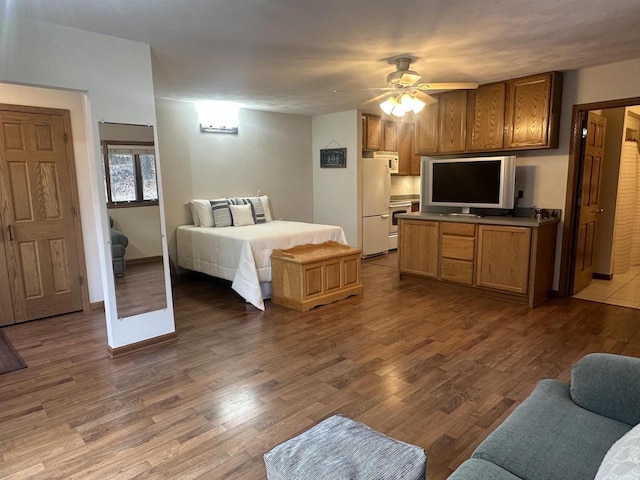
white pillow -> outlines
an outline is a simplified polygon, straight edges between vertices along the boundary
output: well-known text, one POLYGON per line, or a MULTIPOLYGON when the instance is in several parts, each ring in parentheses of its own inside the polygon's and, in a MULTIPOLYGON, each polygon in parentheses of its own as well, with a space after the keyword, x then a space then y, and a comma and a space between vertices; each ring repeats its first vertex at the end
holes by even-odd
POLYGON ((265 195, 258 197, 260 200, 262 204, 264 212, 266 222, 270 222, 272 221, 272 217, 270 209, 269 200, 267 195, 265 195))
POLYGON ((197 199, 193 199, 192 203, 195 207, 199 221, 201 227, 213 227, 214 225, 213 210, 212 212, 211 204, 209 200, 197 199))
POLYGON ((640 423, 628 432, 615 443, 614 443, 605 456, 596 475, 595 480, 640 480, 640 423))
POLYGON ((255 224, 250 203, 245 205, 230 205, 231 212, 233 219, 233 226, 240 226, 251 225, 255 224))
POLYGON ((196 205, 194 204, 194 200, 189 202, 189 207, 192 218, 192 220, 195 227, 200 226, 200 221, 198 215, 196 205))

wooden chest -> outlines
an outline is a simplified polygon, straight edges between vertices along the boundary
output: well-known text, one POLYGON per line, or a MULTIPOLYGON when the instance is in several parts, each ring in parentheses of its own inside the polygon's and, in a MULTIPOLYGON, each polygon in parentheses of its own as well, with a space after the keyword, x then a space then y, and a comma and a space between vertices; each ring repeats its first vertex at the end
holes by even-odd
POLYGON ((321 244, 310 244, 297 246, 284 250, 274 250, 271 256, 272 278, 272 302, 283 306, 302 311, 308 310, 316 306, 330 303, 362 292, 361 273, 361 249, 354 248, 331 241, 321 244))

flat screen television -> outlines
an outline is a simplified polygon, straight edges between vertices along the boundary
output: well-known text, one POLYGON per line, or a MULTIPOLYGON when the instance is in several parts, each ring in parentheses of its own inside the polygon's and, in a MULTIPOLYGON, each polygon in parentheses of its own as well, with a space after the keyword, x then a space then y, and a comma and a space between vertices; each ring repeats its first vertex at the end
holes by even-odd
POLYGON ((470 208, 486 208, 509 209, 514 208, 516 156, 498 156, 488 157, 444 159, 429 157, 422 157, 422 197, 423 205, 430 206, 458 207, 462 208, 462 213, 469 213, 470 208))

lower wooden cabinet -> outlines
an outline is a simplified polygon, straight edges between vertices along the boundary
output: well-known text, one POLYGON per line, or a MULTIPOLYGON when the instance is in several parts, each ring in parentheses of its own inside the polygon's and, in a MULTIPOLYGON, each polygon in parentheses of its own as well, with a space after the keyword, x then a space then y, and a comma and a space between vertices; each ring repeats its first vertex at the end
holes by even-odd
POLYGON ((514 300, 534 306, 549 296, 553 281, 557 228, 557 222, 543 224, 539 226, 514 226, 419 219, 399 218, 399 233, 398 244, 400 273, 427 277, 449 283, 468 286, 472 290, 514 300))
POLYGON ((531 228, 484 225, 478 225, 478 253, 476 279, 476 284, 480 286, 524 294, 528 293, 529 268, 531 237, 531 228))
POLYGON ((438 274, 438 262, 439 222, 432 221, 412 220, 401 220, 399 223, 399 238, 398 243, 400 271, 429 277, 437 278, 438 274))

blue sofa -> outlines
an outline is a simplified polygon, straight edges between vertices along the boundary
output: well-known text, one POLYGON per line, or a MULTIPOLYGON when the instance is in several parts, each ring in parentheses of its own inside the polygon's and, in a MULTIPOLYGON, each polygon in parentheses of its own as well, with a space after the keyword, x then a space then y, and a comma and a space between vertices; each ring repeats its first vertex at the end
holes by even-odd
POLYGON ((110 223, 110 231, 112 255, 112 260, 114 275, 117 277, 122 277, 125 273, 125 258, 126 248, 128 245, 128 237, 121 232, 114 228, 113 218, 109 217, 110 223))
POLYGON ((473 479, 478 480, 577 480, 594 479, 605 455, 612 445, 640 422, 640 358, 598 353, 587 355, 572 367, 570 384, 554 380, 542 380, 527 399, 492 433, 477 447, 471 458, 467 460, 450 476, 449 480, 473 479))

